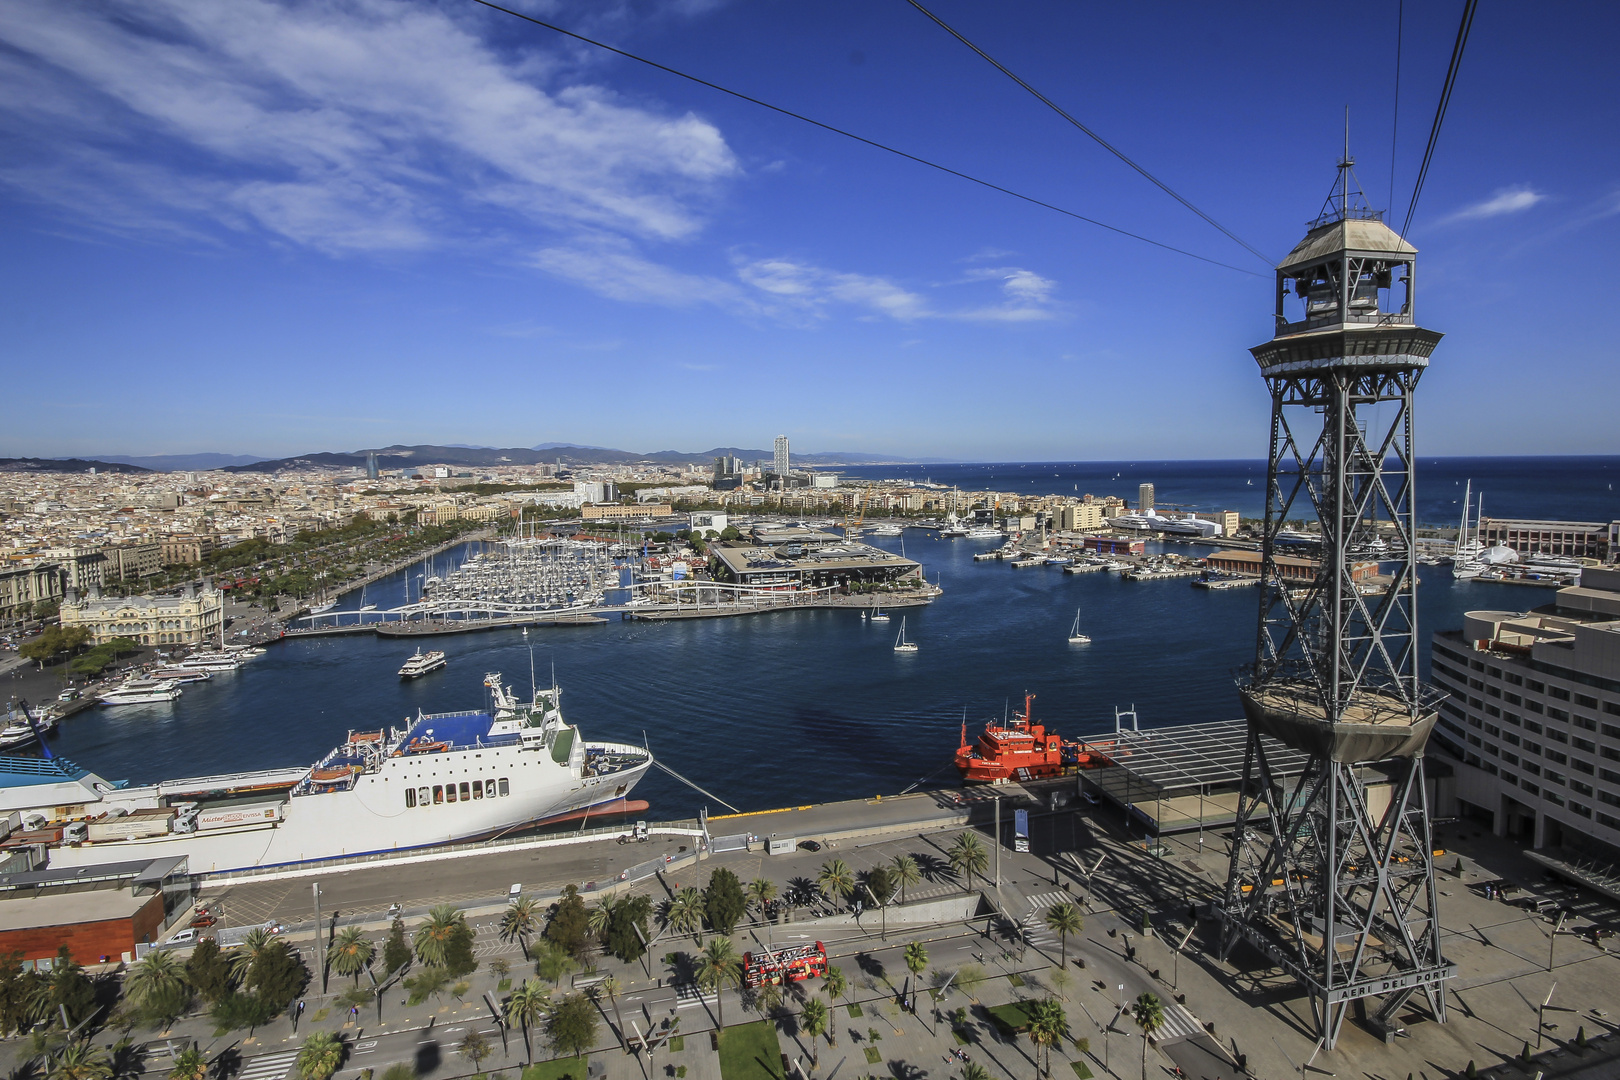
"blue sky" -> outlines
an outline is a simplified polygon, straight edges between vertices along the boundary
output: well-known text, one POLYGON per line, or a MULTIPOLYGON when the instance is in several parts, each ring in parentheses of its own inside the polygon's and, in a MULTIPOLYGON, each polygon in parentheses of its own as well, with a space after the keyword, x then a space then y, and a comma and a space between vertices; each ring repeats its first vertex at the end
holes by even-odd
MULTIPOLYGON (((723 3, 513 2, 524 10, 795 111, 1260 276, 1174 255, 921 167, 463 1, 11 3, 0 9, 0 362, 6 404, 0 454, 281 453, 420 442, 522 445, 566 440, 638 450, 765 445, 782 431, 802 450, 866 450, 977 461, 1264 456, 1266 396, 1245 349, 1270 335, 1268 268, 1035 101, 902 0, 723 3)), ((1620 377, 1614 248, 1620 241, 1620 82, 1613 6, 1483 2, 1410 239, 1420 248, 1419 320, 1447 334, 1422 385, 1419 434, 1424 454, 1615 453, 1620 377)), ((1377 207, 1389 202, 1397 3, 1364 4, 1346 33, 1343 6, 934 2, 934 11, 1249 243, 1278 259, 1300 238, 1331 184, 1348 103, 1358 175, 1377 207)), ((1404 217, 1462 3, 1407 4, 1394 193, 1404 217)))

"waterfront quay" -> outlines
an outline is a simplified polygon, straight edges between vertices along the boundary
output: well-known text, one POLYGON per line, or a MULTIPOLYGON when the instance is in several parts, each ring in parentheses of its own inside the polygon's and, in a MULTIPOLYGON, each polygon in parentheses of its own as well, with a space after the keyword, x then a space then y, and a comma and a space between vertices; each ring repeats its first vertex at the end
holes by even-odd
MULTIPOLYGON (((475 1072, 455 1049, 469 1032, 481 1031, 496 1050, 481 1072, 512 1071, 525 1060, 522 1035, 499 1027, 481 996, 502 997, 500 961, 520 980, 532 970, 519 943, 499 936, 498 921, 512 887, 548 901, 570 884, 586 887, 589 902, 616 890, 645 893, 657 904, 724 866, 744 882, 767 877, 783 892, 840 858, 858 874, 911 854, 924 876, 882 911, 836 912, 825 898, 769 923, 750 913, 732 936, 739 953, 820 941, 851 988, 833 1011, 838 1045, 813 1047, 796 1021, 803 995, 821 995, 819 980, 799 984, 766 1028, 758 1028, 805 1076, 956 1075, 958 1048, 1000 1080, 1038 1080, 1041 1057, 1025 1037, 1000 1028, 990 1010, 1024 1000, 1057 997, 1072 1036, 1053 1051, 1053 1069, 1131 1080, 1182 1070, 1187 1077, 1280 1079, 1298 1073, 1314 1048, 1309 1006, 1294 983, 1257 954, 1239 949, 1227 963, 1217 958, 1216 923, 1204 917, 1225 880, 1230 837, 1214 830, 1153 838, 1116 806, 1085 804, 1069 778, 1049 783, 927 792, 708 818, 706 844, 699 821, 672 823, 643 843, 617 841, 630 830, 433 855, 400 865, 313 868, 203 881, 198 899, 233 926, 280 921, 315 973, 300 1026, 281 1018, 249 1035, 216 1035, 202 1018, 183 1019, 154 1042, 195 1039, 207 1055, 239 1054, 239 1076, 276 1080, 290 1071, 291 1054, 313 1030, 332 1030, 351 1048, 338 1080, 405 1061, 436 1080, 475 1072), (324 936, 353 925, 380 941, 395 903, 413 929, 433 904, 450 903, 468 913, 480 966, 465 992, 409 1006, 396 983, 356 1018, 333 1005, 348 980, 332 979, 323 993, 314 938, 317 884, 324 936), (976 832, 991 857, 971 884, 950 869, 948 851, 963 831, 976 832), (921 984, 953 983, 941 997, 916 993, 914 1012, 902 1005, 909 978, 902 950, 915 941, 928 954, 921 984), (1126 1006, 1146 991, 1163 1001, 1167 1022, 1147 1048, 1126 1006), (1084 929, 1062 941, 1044 925, 1044 912, 1065 900, 1081 908, 1084 929), (1030 811, 1029 852, 1013 850, 1013 810, 1030 811), (787 854, 766 854, 769 837, 796 841, 787 854), (657 869, 621 884, 619 875, 649 864, 657 869)), ((1519 848, 1457 825, 1439 827, 1449 872, 1440 885, 1445 952, 1462 974, 1448 985, 1447 1023, 1406 1021, 1403 1035, 1386 1044, 1352 1021, 1334 1051, 1316 1055, 1310 1071, 1341 1076, 1462 1076, 1469 1065, 1500 1080, 1617 1075, 1620 968, 1591 932, 1620 926, 1620 912, 1609 902, 1551 884, 1519 848), (1560 922, 1524 909, 1516 901, 1545 896, 1571 911, 1560 922), (1527 1042, 1533 1061, 1515 1062, 1527 1042)), ((706 1033, 761 1021, 737 989, 707 994, 684 981, 682 956, 697 952, 699 939, 663 929, 642 963, 602 959, 596 971, 563 978, 559 994, 613 974, 619 986, 616 1003, 601 999, 599 1039, 590 1059, 606 1080, 644 1080, 685 1067, 687 1080, 734 1080, 706 1033), (668 1019, 678 1022, 681 1043, 637 1053, 638 1037, 668 1019)), ((168 1072, 162 1053, 148 1058, 147 1074, 168 1072)))

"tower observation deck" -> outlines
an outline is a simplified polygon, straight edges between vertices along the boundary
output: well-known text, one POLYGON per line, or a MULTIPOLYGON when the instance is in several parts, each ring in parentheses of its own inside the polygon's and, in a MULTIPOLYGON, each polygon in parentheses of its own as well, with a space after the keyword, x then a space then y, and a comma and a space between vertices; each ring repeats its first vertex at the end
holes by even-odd
POLYGON ((1388 1029, 1413 995, 1422 990, 1437 1021, 1445 1018, 1441 981, 1457 973, 1442 955, 1423 757, 1439 694, 1418 682, 1413 395, 1441 335, 1416 325, 1415 250, 1366 205, 1347 154, 1321 213, 1276 271, 1274 338, 1251 349, 1272 399, 1261 596, 1254 660, 1238 677, 1249 737, 1236 828, 1233 850, 1221 914, 1223 956, 1246 940, 1301 983, 1310 995, 1323 1046, 1333 1048, 1351 1002, 1371 996, 1384 1000, 1368 1025, 1388 1029), (1303 588, 1278 573, 1276 536, 1290 519, 1313 516, 1322 526, 1322 558, 1314 579, 1303 588), (1371 805, 1362 776, 1371 768, 1392 779, 1387 807, 1371 805), (1306 767, 1284 779, 1270 768, 1279 746, 1307 755, 1306 767), (1371 594, 1352 575, 1354 566, 1378 561, 1388 588, 1371 594))

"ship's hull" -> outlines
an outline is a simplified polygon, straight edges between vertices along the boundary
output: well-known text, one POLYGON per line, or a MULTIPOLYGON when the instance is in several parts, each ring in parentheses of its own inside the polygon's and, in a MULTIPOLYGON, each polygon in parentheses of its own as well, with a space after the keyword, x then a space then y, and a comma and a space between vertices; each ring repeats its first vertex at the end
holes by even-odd
MULTIPOLYGON (((641 764, 601 776, 576 776, 565 766, 515 746, 486 746, 474 751, 389 758, 379 774, 362 776, 350 789, 290 796, 282 820, 190 833, 67 846, 51 850, 50 866, 76 866, 186 854, 191 874, 273 867, 480 840, 625 797, 651 765, 650 756, 641 764), (465 788, 472 781, 505 781, 510 795, 407 807, 405 791, 440 788, 452 777, 465 788)), ((121 806, 158 805, 162 797, 157 788, 119 790, 115 797, 121 806)), ((640 747, 587 743, 643 754, 640 747)))

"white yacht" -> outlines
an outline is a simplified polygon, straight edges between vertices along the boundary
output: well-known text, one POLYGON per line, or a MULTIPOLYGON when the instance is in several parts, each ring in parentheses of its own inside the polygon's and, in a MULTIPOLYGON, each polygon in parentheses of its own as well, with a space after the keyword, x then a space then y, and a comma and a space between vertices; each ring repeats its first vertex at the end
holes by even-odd
POLYGON ((132 679, 111 690, 103 692, 100 696, 102 705, 150 704, 170 702, 181 696, 182 691, 175 681, 164 679, 132 679))
POLYGON ((1092 640, 1080 631, 1080 609, 1077 608, 1075 619, 1068 640, 1070 644, 1089 644, 1092 640))
POLYGON ((905 620, 903 616, 900 631, 892 650, 899 653, 914 653, 918 651, 918 646, 915 642, 907 641, 905 633, 905 620))
POLYGON ((413 679, 447 666, 446 654, 442 651, 435 650, 424 653, 419 647, 399 670, 398 675, 404 679, 413 679))
POLYGON ((212 679, 212 672, 203 668, 191 668, 173 666, 156 668, 151 674, 152 678, 170 681, 180 684, 209 681, 212 679))
POLYGON ((969 529, 966 534, 966 539, 1000 539, 1002 535, 999 529, 991 525, 978 525, 969 529))

